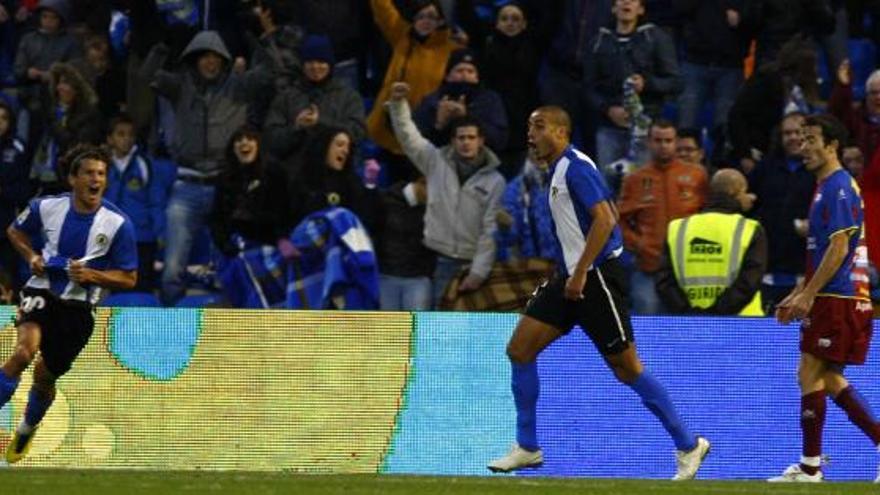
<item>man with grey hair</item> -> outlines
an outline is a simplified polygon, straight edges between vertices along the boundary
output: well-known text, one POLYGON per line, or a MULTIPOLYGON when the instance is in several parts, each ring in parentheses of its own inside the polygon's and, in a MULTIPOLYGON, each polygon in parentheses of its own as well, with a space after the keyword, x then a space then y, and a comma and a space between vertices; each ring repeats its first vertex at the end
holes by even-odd
POLYGON ((865 84, 865 96, 864 101, 857 105, 853 104, 852 74, 849 59, 843 61, 837 71, 837 77, 829 101, 828 112, 838 118, 846 127, 850 136, 850 141, 860 148, 865 157, 871 157, 880 142, 880 69, 876 70, 870 75, 865 84))

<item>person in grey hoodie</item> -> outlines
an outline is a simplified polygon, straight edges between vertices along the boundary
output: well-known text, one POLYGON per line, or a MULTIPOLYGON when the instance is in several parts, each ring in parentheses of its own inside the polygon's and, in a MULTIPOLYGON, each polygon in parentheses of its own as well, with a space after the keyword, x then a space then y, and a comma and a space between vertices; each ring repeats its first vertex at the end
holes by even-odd
POLYGON ((140 72, 157 93, 169 99, 173 106, 176 131, 172 139, 171 154, 178 167, 177 178, 173 186, 166 211, 165 255, 160 297, 164 304, 173 305, 185 294, 186 288, 183 277, 195 236, 207 225, 214 200, 215 188, 222 168, 226 146, 233 133, 245 123, 249 104, 272 83, 267 71, 259 67, 240 75, 229 70, 233 59, 216 31, 202 31, 196 35, 181 54, 182 70, 177 73, 159 70, 168 54, 168 47, 162 44, 155 45, 140 72))
POLYGON ((505 180, 497 170, 500 163, 497 157, 485 144, 485 138, 478 121, 467 115, 450 124, 451 140, 449 145, 439 148, 420 134, 413 120, 407 98, 410 89, 407 83, 399 82, 392 85, 390 100, 385 103, 392 122, 395 135, 405 154, 427 179, 428 201, 425 217, 424 245, 438 253, 437 263, 432 282, 433 295, 435 307, 440 300, 447 285, 463 266, 469 265, 468 274, 458 287, 459 293, 478 289, 487 278, 495 260, 495 242, 496 218, 505 186, 505 180))

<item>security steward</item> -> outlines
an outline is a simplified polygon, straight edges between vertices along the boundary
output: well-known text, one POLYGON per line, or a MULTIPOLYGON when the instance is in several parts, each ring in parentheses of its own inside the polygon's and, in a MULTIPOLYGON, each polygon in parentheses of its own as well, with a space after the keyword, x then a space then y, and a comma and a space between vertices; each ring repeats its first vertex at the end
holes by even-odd
POLYGON ((748 184, 743 174, 734 169, 722 169, 713 176, 710 183, 710 196, 708 205, 699 213, 669 222, 661 266, 655 277, 658 294, 670 312, 680 314, 697 314, 763 316, 760 291, 761 278, 766 270, 768 252, 766 236, 759 222, 744 216, 754 203, 755 195, 748 192, 748 184))

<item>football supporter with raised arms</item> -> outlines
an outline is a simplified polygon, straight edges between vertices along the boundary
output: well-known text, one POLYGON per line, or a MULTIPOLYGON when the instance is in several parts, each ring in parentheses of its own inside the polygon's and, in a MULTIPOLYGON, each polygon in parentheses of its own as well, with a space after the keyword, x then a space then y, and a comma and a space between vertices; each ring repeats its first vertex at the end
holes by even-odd
POLYGON ((517 415, 516 426, 517 442, 508 454, 489 463, 488 468, 495 473, 542 465, 544 456, 537 439, 536 405, 539 393, 539 379, 536 359, 539 353, 578 324, 590 338, 618 380, 638 394, 644 404, 660 421, 673 440, 677 450, 677 470, 673 480, 688 480, 694 478, 710 447, 708 440, 691 433, 678 414, 663 385, 644 368, 636 351, 628 310, 627 276, 618 258, 623 250, 621 233, 611 193, 600 172, 590 158, 570 145, 571 122, 567 113, 559 107, 545 106, 533 111, 528 120, 528 145, 538 160, 548 163, 551 178, 549 201, 555 237, 562 253, 557 274, 538 288, 526 308, 525 315, 521 317, 507 346, 507 353, 512 365, 511 383, 517 415))
POLYGON ((34 378, 23 417, 6 450, 6 461, 11 464, 20 461, 29 450, 39 425, 55 398, 57 380, 66 373, 91 336, 94 322, 94 307, 105 288, 133 288, 137 277, 137 255, 135 231, 131 221, 118 209, 103 198, 111 158, 104 149, 90 145, 77 145, 66 154, 60 165, 66 171, 71 193, 35 198, 6 230, 9 240, 29 265, 32 275, 22 290, 16 319, 17 339, 13 352, 0 369, 0 408, 10 400, 17 388, 23 371, 34 361, 34 378))
MULTIPOLYGON (((796 287, 776 308, 776 317, 783 325, 795 320, 801 320, 800 353, 798 376, 801 398, 802 455, 799 462, 788 466, 781 475, 767 480, 773 482, 821 482, 824 478, 821 468, 822 437, 828 395, 846 413, 849 419, 867 435, 876 447, 880 442, 880 427, 864 400, 843 375, 846 365, 860 365, 865 362, 872 334, 872 307, 869 294, 868 259, 865 241, 863 202, 856 182, 840 163, 838 155, 846 141, 846 132, 841 123, 829 115, 808 116, 803 123, 802 155, 805 168, 816 176, 817 186, 809 209, 807 247, 807 262, 805 282, 796 287)), ((880 474, 874 481, 880 482, 880 474)))

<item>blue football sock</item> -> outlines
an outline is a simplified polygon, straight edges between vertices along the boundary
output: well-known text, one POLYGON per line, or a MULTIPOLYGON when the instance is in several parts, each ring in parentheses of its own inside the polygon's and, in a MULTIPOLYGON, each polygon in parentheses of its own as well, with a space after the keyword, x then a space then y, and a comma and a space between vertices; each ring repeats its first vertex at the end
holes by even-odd
POLYGON ((8 377, 4 371, 0 370, 0 407, 3 407, 11 398, 14 394, 20 382, 20 377, 8 377))
POLYGON ((52 404, 54 400, 54 397, 48 397, 31 388, 28 395, 28 402, 25 410, 24 421, 30 427, 36 427, 44 417, 49 408, 52 404))
POLYGON ((539 394, 539 377, 536 363, 519 364, 512 362, 512 375, 511 386, 517 413, 517 443, 524 449, 533 451, 538 450, 536 419, 536 407, 539 394))
POLYGON ((697 444, 697 440, 680 418, 666 390, 661 383, 645 370, 633 383, 628 384, 640 397, 644 405, 656 416, 673 439, 677 449, 683 451, 691 451, 697 444))

